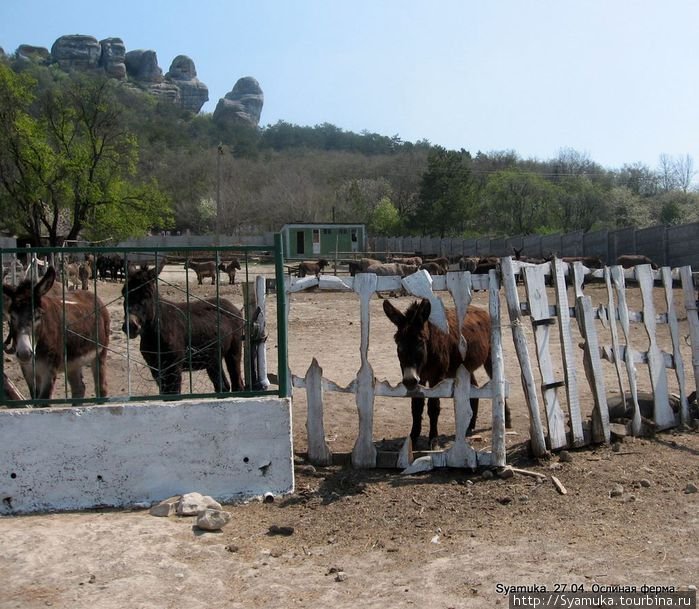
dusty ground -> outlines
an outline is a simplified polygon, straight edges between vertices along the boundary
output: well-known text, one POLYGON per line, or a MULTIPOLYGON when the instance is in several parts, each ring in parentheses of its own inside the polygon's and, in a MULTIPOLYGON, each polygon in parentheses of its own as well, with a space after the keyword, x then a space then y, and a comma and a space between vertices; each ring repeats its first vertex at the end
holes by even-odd
MULTIPOLYGON (((355 471, 342 467, 316 468, 296 459, 296 493, 267 505, 260 502, 225 506, 234 519, 220 534, 196 531, 188 519, 150 517, 146 511, 107 511, 0 518, 0 608, 32 609, 49 606, 69 609, 288 607, 475 607, 508 606, 500 585, 566 585, 658 585, 682 588, 698 584, 699 493, 685 493, 688 483, 699 484, 699 433, 686 431, 665 432, 652 439, 627 439, 618 447, 591 447, 571 452, 571 459, 530 460, 526 446, 528 421, 509 329, 504 327, 505 359, 515 433, 508 435, 509 463, 547 475, 545 482, 517 474, 511 479, 488 478, 480 473, 450 470, 406 477, 395 471, 355 471), (291 535, 271 535, 271 526, 294 527, 291 535), (569 494, 558 494, 549 476, 559 477, 569 494), (623 485, 623 495, 609 497, 615 484, 623 485)), ((358 303, 352 295, 307 293, 293 296, 290 319, 290 359, 293 372, 302 377, 314 355, 328 378, 346 385, 359 367, 358 303)), ((358 426, 353 396, 326 393, 326 435, 333 452, 350 452, 358 426)), ((382 315, 379 299, 373 301, 370 359, 378 378, 400 379, 389 321, 382 315)), ((397 446, 410 429, 408 400, 378 399, 374 437, 385 446, 397 446)), ((119 331, 122 319, 119 286, 100 284, 98 290, 113 311, 112 393, 126 392, 129 385, 116 371, 122 370, 126 343, 119 331)), ((294 441, 297 454, 305 451, 305 400, 302 391, 294 394, 294 441)), ((489 440, 489 408, 483 403, 474 446, 487 447, 489 440)), ((444 404, 440 427, 445 445, 453 438, 453 413, 444 404)), ((155 386, 147 374, 133 373, 130 385, 134 392, 152 392, 155 386)), ((270 370, 276 370, 276 341, 270 337, 270 370)), ((240 305, 242 298, 238 287, 221 289, 240 305)), ((615 370, 608 364, 608 390, 614 389, 615 370)), ((589 289, 596 301, 607 298, 599 288, 589 289)), ((630 294, 630 307, 638 310, 641 298, 630 294)), ((650 383, 641 369, 639 381, 642 389, 650 383)), ((211 286, 195 287, 198 295, 211 292, 211 286)), ((486 305, 484 294, 475 294, 476 304, 486 305)), ((665 310, 661 295, 655 300, 659 310, 665 310)), ((396 302, 403 309, 410 300, 405 297, 396 302)), ((660 342, 669 351, 666 334, 660 342)))

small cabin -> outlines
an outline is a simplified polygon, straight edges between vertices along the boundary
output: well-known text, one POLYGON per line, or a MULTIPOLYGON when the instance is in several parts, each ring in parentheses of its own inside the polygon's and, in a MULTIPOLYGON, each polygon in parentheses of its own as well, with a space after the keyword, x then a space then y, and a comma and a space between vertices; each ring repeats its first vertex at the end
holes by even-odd
POLYGON ((347 257, 353 253, 366 251, 367 230, 364 224, 334 223, 296 223, 292 224, 285 224, 281 229, 285 259, 303 259, 347 257))

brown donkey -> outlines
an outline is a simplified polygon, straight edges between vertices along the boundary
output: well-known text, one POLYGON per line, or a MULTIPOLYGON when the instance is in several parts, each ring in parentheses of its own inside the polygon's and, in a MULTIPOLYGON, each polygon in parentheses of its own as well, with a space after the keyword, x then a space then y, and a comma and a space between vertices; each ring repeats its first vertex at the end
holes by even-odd
MULTIPOLYGON (((404 384, 408 390, 415 389, 418 384, 433 387, 445 378, 453 378, 461 363, 472 373, 483 365, 488 376, 492 377, 491 348, 491 322, 489 314, 484 310, 470 307, 465 317, 462 330, 467 346, 466 357, 462 358, 459 349, 459 331, 455 310, 446 310, 449 332, 445 333, 428 321, 431 310, 430 300, 423 299, 412 303, 404 314, 386 299, 383 304, 385 314, 397 327, 395 338, 404 384)), ((424 406, 424 398, 414 396, 411 400, 413 422, 410 436, 415 447, 420 436, 424 406)), ((440 412, 440 398, 428 398, 428 414, 430 422, 429 445, 432 449, 438 441, 438 420, 440 412)), ((473 433, 478 411, 478 398, 471 398, 471 405, 473 414, 466 433, 473 433)), ((510 428, 510 412, 506 403, 506 424, 510 428)), ((471 382, 476 385, 473 375, 471 382)))
POLYGON ((95 295, 88 292, 78 291, 65 295, 65 302, 60 293, 50 292, 56 278, 56 270, 50 266, 42 279, 34 287, 29 279, 15 287, 3 285, 4 296, 8 301, 10 333, 15 345, 17 357, 32 398, 37 399, 51 399, 58 371, 66 370, 72 398, 84 398, 85 392, 82 369, 88 363, 92 369, 97 397, 105 397, 107 393, 107 370, 106 361, 110 330, 110 317, 107 309, 95 295))

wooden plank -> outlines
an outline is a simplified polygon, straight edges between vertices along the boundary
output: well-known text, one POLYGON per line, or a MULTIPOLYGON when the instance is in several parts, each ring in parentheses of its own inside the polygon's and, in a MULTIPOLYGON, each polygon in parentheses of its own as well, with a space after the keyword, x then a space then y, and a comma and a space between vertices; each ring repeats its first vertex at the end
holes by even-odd
POLYGON ((475 451, 466 440, 466 431, 473 414, 470 403, 470 389, 471 383, 470 374, 463 364, 457 370, 454 389, 455 441, 446 453, 446 462, 449 467, 462 467, 475 468, 477 463, 475 451))
POLYGON ((679 269, 681 278, 684 307, 686 311, 689 330, 689 335, 692 353, 692 363, 694 375, 695 386, 695 390, 699 389, 699 315, 697 309, 697 286, 694 284, 691 267, 685 266, 679 269))
POLYGON ((442 300, 436 295, 432 289, 432 277, 427 271, 421 270, 402 279, 402 286, 411 294, 417 297, 429 300, 431 305, 429 321, 446 333, 449 331, 445 308, 442 300))
MULTIPOLYGON (((433 387, 427 387, 420 385, 414 390, 408 391, 401 382, 393 386, 387 380, 376 381, 374 387, 375 395, 383 397, 422 397, 453 398, 454 394, 454 379, 446 378, 433 387)), ((493 381, 492 380, 477 387, 471 387, 471 397, 476 398, 493 399, 495 392, 493 381)), ((344 392, 353 392, 351 385, 346 388, 333 389, 328 385, 333 381, 327 381, 323 389, 344 392)), ((504 385, 505 392, 503 396, 508 397, 509 393, 509 385, 505 380, 504 385)))
POLYGON ((583 430, 576 369, 576 360, 572 342, 571 320, 563 263, 560 259, 553 259, 554 287, 556 295, 556 315, 558 320, 564 370, 565 385, 572 441, 573 446, 582 446, 585 442, 583 430))
POLYGON ((673 351, 674 366, 680 394, 680 420, 683 425, 689 425, 689 411, 685 381, 684 364, 681 353, 680 337, 677 316, 675 310, 673 294, 673 280, 669 267, 662 267, 661 273, 665 294, 669 326, 673 351))
POLYGON ((650 265, 638 265, 635 270, 642 297, 644 317, 644 326, 649 339, 648 357, 651 385, 654 398, 654 421, 658 429, 666 429, 675 425, 674 416, 669 403, 669 396, 667 376, 661 352, 657 341, 655 317, 655 307, 653 301, 653 290, 654 280, 650 265))
POLYGON ((471 285, 471 274, 465 272, 461 273, 451 272, 446 274, 447 280, 447 287, 455 303, 456 316, 459 324, 459 332, 460 338, 459 345, 459 349, 462 359, 466 356, 467 345, 462 333, 462 325, 472 298, 471 285))
MULTIPOLYGON (((504 466, 506 462, 505 397, 507 390, 504 374, 504 359, 503 355, 501 321, 499 285, 498 275, 494 269, 489 272, 490 279, 489 292, 489 311, 491 318, 491 348, 492 378, 489 384, 493 384, 492 415, 492 459, 493 465, 504 466)), ((471 388, 471 395, 473 395, 473 388, 471 388)))
MULTIPOLYGON (((620 352, 620 346, 617 325, 617 313, 609 267, 605 267, 605 283, 608 297, 607 314, 607 318, 611 335, 613 352, 616 354, 620 352)), ((622 378, 621 362, 624 361, 619 357, 614 356, 614 363, 620 394, 625 404, 626 397, 625 387, 622 378)))
POLYGON ((515 275, 512 266, 512 261, 511 257, 501 258, 501 270, 503 283, 514 342, 520 368, 524 393, 530 415, 530 438, 533 456, 545 456, 547 452, 541 420, 538 399, 528 349, 526 337, 524 333, 518 292, 517 291, 515 275))
POLYGON ((620 323, 624 337, 625 347, 626 349, 622 357, 625 364, 633 405, 634 410, 631 427, 633 435, 637 436, 641 434, 642 426, 642 422, 638 398, 637 379, 637 373, 633 357, 633 349, 630 340, 630 330, 629 313, 626 300, 625 283, 625 276, 621 266, 615 265, 610 268, 611 276, 617 296, 618 304, 617 309, 620 323))
POLYGON ((360 320, 361 336, 360 351, 361 365, 357 375, 357 382, 356 401, 359 418, 359 432, 352 452, 353 458, 352 463, 355 468, 374 468, 376 464, 376 449, 373 443, 374 386, 375 378, 368 358, 370 323, 370 301, 377 285, 377 276, 372 274, 358 274, 352 287, 359 296, 360 304, 360 320))
POLYGON ((327 466, 332 464, 332 452, 325 439, 323 411, 322 369, 314 357, 305 377, 305 381, 307 401, 307 433, 308 457, 310 462, 316 465, 327 466))
MULTIPOLYGON (((643 364, 647 365, 649 361, 648 352, 641 352, 630 349, 623 345, 619 345, 617 351, 620 357, 616 358, 614 348, 609 346, 600 346, 600 357, 605 360, 611 363, 615 363, 618 359, 619 362, 624 362, 629 356, 634 364, 643 364)), ((661 355, 665 368, 671 369, 675 369, 675 360, 674 355, 661 351, 661 355)))
MULTIPOLYGON (((266 280, 264 276, 258 275, 255 281, 256 298, 260 311, 256 321, 258 328, 259 336, 266 337, 266 280)), ((265 341, 258 345, 257 352, 257 360, 258 380, 261 390, 268 390, 271 384, 267 374, 267 342, 265 341)))
POLYGON ((549 446, 553 451, 567 446, 567 440, 565 428, 565 418, 560 403, 556 384, 558 380, 554 375, 553 366, 549 349, 551 325, 547 323, 536 323, 543 321, 549 321, 547 292, 542 269, 535 267, 529 267, 524 269, 526 291, 531 313, 537 358, 542 381, 542 390, 547 418, 549 441, 549 446))
POLYGON ((593 394, 594 406, 592 416, 592 439, 596 442, 609 442, 610 438, 609 421, 609 416, 606 398, 606 392, 599 353, 599 349, 596 330, 594 324, 594 314, 590 297, 581 296, 576 299, 576 315, 581 334, 585 341, 583 362, 586 375, 593 394))

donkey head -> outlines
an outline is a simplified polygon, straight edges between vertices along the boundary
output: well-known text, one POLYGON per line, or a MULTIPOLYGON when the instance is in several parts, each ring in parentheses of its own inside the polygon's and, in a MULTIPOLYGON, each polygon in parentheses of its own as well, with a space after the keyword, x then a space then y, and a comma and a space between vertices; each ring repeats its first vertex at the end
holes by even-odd
POLYGON ((14 339, 16 348, 16 355, 21 362, 29 362, 34 354, 35 346, 42 319, 41 299, 50 289, 53 285, 56 277, 56 272, 53 267, 49 267, 43 277, 37 284, 33 286, 30 279, 25 280, 15 288, 7 285, 3 285, 3 296, 8 301, 4 305, 9 316, 10 334, 14 339))
POLYGON ((397 331, 394 337, 397 347, 397 352, 403 377, 403 384, 409 389, 414 389, 420 381, 420 373, 427 362, 429 350, 429 339, 428 320, 431 310, 431 306, 429 300, 424 299, 420 302, 413 302, 404 314, 385 299, 383 305, 384 311, 387 316, 397 327, 397 331))
POLYGON ((129 266, 129 271, 122 292, 124 300, 124 322, 121 329, 130 338, 138 336, 142 333, 144 326, 155 319, 157 292, 156 279, 162 269, 163 264, 150 269, 146 263, 139 267, 129 266))

